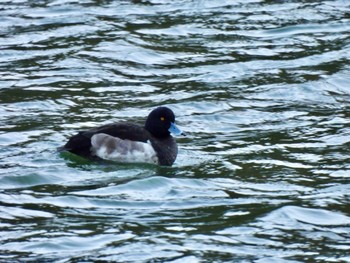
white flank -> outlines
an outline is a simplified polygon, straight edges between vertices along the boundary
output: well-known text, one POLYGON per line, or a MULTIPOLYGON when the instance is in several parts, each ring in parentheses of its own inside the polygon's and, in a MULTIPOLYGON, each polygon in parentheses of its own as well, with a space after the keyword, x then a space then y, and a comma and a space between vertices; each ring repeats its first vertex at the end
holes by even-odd
POLYGON ((97 156, 102 159, 114 161, 118 162, 137 163, 149 163, 158 164, 158 159, 157 155, 149 141, 147 143, 127 140, 123 140, 117 137, 114 137, 103 133, 99 133, 92 136, 91 140, 92 146, 91 151, 97 156))

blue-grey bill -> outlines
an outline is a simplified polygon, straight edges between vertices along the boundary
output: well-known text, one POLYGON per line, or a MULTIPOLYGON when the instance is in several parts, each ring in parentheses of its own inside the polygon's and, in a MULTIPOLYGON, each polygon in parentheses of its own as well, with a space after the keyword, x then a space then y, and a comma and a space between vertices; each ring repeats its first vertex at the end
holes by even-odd
POLYGON ((168 130, 169 132, 175 135, 186 135, 173 123, 171 123, 170 128, 168 130))

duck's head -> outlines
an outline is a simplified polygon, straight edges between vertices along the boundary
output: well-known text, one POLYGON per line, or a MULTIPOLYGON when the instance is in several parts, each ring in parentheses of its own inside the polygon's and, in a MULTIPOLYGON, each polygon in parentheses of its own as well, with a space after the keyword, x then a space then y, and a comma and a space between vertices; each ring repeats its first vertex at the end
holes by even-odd
POLYGON ((155 109, 148 115, 145 125, 146 130, 148 130, 154 137, 159 138, 164 138, 168 137, 171 133, 175 135, 185 135, 175 124, 175 116, 172 110, 166 107, 162 106, 155 109))

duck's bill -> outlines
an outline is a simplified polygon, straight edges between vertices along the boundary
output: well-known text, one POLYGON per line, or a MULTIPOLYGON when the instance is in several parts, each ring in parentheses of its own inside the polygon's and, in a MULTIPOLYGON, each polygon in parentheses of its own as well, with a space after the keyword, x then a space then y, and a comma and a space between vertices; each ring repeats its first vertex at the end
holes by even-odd
POLYGON ((175 135, 181 135, 186 136, 186 134, 179 129, 175 124, 176 123, 171 123, 170 128, 168 130, 169 132, 175 135))

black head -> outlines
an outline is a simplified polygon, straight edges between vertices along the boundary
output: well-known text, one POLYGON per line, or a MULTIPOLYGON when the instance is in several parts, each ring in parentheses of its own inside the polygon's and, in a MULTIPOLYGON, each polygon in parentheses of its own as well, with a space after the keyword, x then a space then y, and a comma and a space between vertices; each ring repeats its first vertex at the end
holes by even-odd
POLYGON ((170 132, 181 134, 181 132, 175 125, 175 116, 173 112, 173 111, 166 107, 159 107, 155 109, 148 115, 145 125, 146 130, 148 130, 154 137, 159 138, 165 138, 169 136, 170 136, 170 132))

